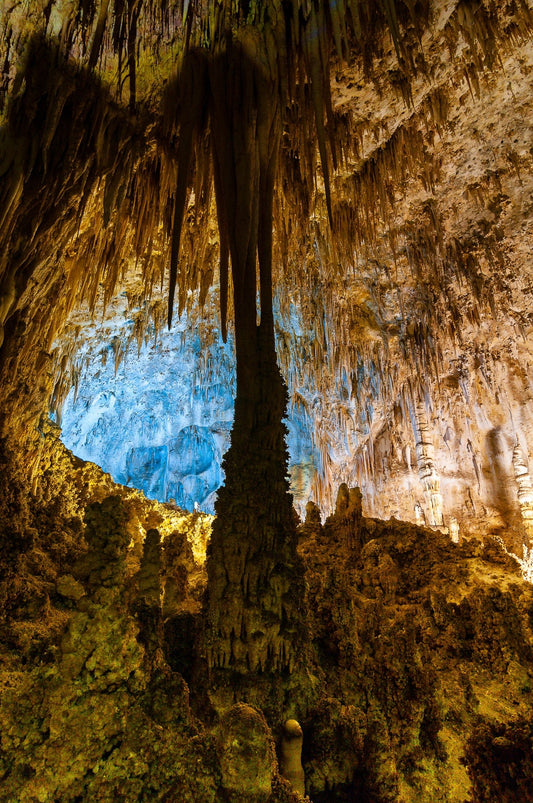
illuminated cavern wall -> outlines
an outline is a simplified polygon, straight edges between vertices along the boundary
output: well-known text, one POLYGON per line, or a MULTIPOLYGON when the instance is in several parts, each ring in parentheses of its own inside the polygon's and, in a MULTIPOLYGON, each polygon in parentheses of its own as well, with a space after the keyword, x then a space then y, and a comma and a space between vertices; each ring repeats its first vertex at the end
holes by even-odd
MULTIPOLYGON (((523 521, 530 532, 533 497, 529 467, 533 429, 533 392, 530 337, 517 337, 509 325, 465 329, 463 346, 443 352, 440 381, 421 394, 423 374, 407 361, 403 368, 403 388, 397 397, 391 397, 376 364, 369 358, 355 374, 335 370, 331 323, 324 317, 323 375, 310 371, 309 353, 317 334, 307 332, 294 305, 283 315, 277 302, 277 355, 288 383, 290 400, 287 423, 291 483, 297 509, 302 514, 308 498, 318 502, 325 513, 330 513, 339 482, 361 486, 365 513, 385 518, 392 516, 435 526, 471 528, 477 520, 500 529, 523 521)), ((135 313, 128 311, 124 296, 113 300, 102 325, 101 317, 90 324, 82 310, 76 314, 60 346, 73 348, 74 385, 60 411, 64 443, 78 456, 101 465, 118 482, 140 488, 149 496, 192 510, 196 501, 202 511, 213 512, 216 490, 223 481, 222 458, 229 444, 235 384, 235 363, 231 337, 225 346, 220 338, 215 305, 210 301, 205 308, 175 322, 171 330, 147 328, 137 342, 135 313)))
MULTIPOLYGON (((448 531, 453 540, 485 531, 501 536, 512 553, 522 560, 524 576, 531 578, 531 544, 533 537, 533 486, 530 469, 533 438, 533 343, 527 323, 527 295, 518 296, 524 305, 524 328, 503 316, 499 326, 484 318, 463 328, 461 342, 444 344, 439 354, 437 382, 424 374, 422 357, 431 347, 432 334, 420 326, 403 324, 393 304, 387 309, 377 290, 374 315, 399 358, 393 384, 383 376, 383 367, 370 351, 354 373, 338 367, 333 316, 322 307, 309 328, 296 301, 282 304, 278 293, 275 303, 278 359, 289 387, 288 433, 289 469, 295 506, 302 519, 308 499, 318 502, 325 517, 332 512, 332 495, 342 481, 362 489, 364 515, 408 520, 448 531), (309 355, 321 350, 322 370, 318 372, 309 355)), ((213 513, 217 490, 223 481, 222 458, 229 445, 235 387, 235 359, 231 333, 227 345, 221 341, 215 290, 201 307, 193 302, 168 332, 157 311, 162 299, 138 307, 131 288, 99 308, 93 319, 85 308, 74 310, 57 349, 68 356, 64 388, 75 384, 62 406, 59 392, 56 403, 65 442, 77 456, 100 465, 120 483, 142 489, 150 499, 174 500, 179 507, 213 513)), ((343 298, 335 302, 342 313, 343 298)))
MULTIPOLYGON (((213 513, 217 490, 223 481, 222 458, 229 445, 234 412, 235 362, 233 340, 223 343, 215 321, 193 322, 185 315, 169 331, 149 332, 139 349, 134 342, 127 346, 134 324, 124 311, 120 316, 115 308, 115 319, 108 320, 107 342, 103 342, 96 325, 85 325, 86 338, 76 358, 79 372, 76 384, 67 397, 61 412, 62 440, 78 457, 99 464, 119 483, 142 489, 148 497, 163 501, 174 500, 179 507, 193 511, 195 504, 204 512, 213 513)), ((312 442, 308 417, 300 410, 292 408, 287 421, 291 484, 297 508, 302 512, 310 496, 318 458, 312 442)))

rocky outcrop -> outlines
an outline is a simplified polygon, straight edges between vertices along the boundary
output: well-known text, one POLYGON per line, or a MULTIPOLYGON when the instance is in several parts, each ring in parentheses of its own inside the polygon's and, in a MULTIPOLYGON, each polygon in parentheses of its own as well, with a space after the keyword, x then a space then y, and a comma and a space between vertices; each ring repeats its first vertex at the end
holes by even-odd
POLYGON ((222 716, 218 729, 217 748, 221 772, 221 784, 230 803, 240 803, 248 800, 252 803, 268 803, 272 792, 272 777, 275 773, 276 764, 274 746, 270 730, 261 713, 242 703, 234 706, 222 716))
POLYGON ((494 724, 482 719, 475 728, 467 745, 465 762, 472 782, 472 802, 479 803, 496 799, 506 802, 531 799, 533 795, 532 770, 531 764, 533 727, 531 719, 522 717, 504 724, 494 724))
POLYGON ((517 561, 508 554, 501 540, 465 540, 458 544, 439 532, 392 520, 385 522, 362 518, 359 527, 359 547, 353 548, 344 538, 326 539, 319 521, 302 525, 300 547, 307 568, 306 575, 314 611, 312 636, 318 664, 325 675, 323 693, 303 718, 306 789, 313 801, 377 800, 382 801, 452 801, 481 800, 507 799, 518 802, 529 783, 525 748, 507 744, 517 776, 513 782, 499 781, 496 769, 491 775, 474 747, 486 727, 513 734, 518 711, 530 724, 531 662, 533 651, 531 586, 522 581, 517 561))
MULTIPOLYGON (((127 506, 118 494, 88 506, 84 534, 87 550, 72 566, 72 574, 59 576, 55 590, 49 586, 46 618, 30 619, 24 606, 3 621, 3 628, 13 634, 2 650, 0 721, 2 725, 0 760, 2 780, 0 795, 1 801, 26 800, 163 800, 172 790, 178 800, 216 800, 207 743, 200 739, 190 713, 187 685, 160 660, 153 663, 153 640, 159 634, 144 630, 146 609, 134 603, 138 593, 148 607, 153 601, 153 583, 142 582, 132 601, 131 577, 126 556, 131 547, 127 506), (46 635, 49 646, 47 652, 31 649, 36 636, 42 642, 46 635), (25 643, 13 643, 14 633, 25 633, 25 643)), ((142 578, 151 575, 145 560, 140 572, 142 578)), ((21 582, 33 580, 21 569, 21 582)), ((162 656, 162 640, 157 645, 162 656)))
MULTIPOLYGON (((234 800, 248 801, 255 788, 264 803, 294 803, 298 800, 289 783, 279 775, 272 731, 261 713, 246 706, 259 729, 255 735, 264 749, 265 762, 248 749, 246 739, 254 739, 249 718, 229 714, 213 729, 192 713, 189 683, 194 684, 194 657, 201 653, 199 618, 206 576, 203 564, 210 520, 198 513, 190 514, 146 499, 139 492, 116 485, 94 465, 83 463, 65 452, 54 427, 45 437, 37 497, 26 498, 24 509, 12 506, 17 494, 2 497, 0 524, 1 537, 19 548, 2 553, 0 587, 1 592, 0 751, 0 801, 109 800, 174 800, 186 803, 217 803, 231 794, 234 800), (10 542, 15 529, 27 538, 10 542), (241 747, 234 747, 239 732, 244 735, 241 747)), ((202 708, 205 689, 198 686, 193 705, 202 708)))

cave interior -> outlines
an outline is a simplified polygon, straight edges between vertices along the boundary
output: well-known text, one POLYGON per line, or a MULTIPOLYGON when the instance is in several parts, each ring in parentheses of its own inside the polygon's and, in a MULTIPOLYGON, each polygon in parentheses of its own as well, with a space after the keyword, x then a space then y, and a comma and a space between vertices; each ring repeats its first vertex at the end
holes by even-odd
POLYGON ((3 0, 0 21, 0 802, 9 803, 110 801, 192 803, 526 803, 533 800, 533 486, 529 465, 533 440, 533 10, 532 0, 16 0, 3 0))

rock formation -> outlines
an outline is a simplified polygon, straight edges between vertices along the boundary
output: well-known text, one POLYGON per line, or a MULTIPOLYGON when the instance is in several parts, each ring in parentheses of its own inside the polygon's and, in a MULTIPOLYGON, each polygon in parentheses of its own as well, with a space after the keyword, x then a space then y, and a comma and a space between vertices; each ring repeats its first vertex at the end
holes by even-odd
MULTIPOLYGON (((529 800, 531 789, 532 560, 530 463, 533 445, 531 289, 532 97, 532 9, 528 0, 305 1, 201 0, 53 0, 43 3, 3 3, 0 31, 0 801, 142 801, 296 803, 304 791, 314 803, 529 800), (127 449, 127 462, 145 474, 148 489, 164 486, 171 465, 183 484, 167 505, 152 501, 67 451, 49 414, 78 382, 89 325, 118 372, 130 340, 140 348, 184 312, 195 322, 208 319, 194 348, 205 357, 216 326, 235 343, 235 415, 214 519, 178 509, 203 481, 204 501, 214 492, 215 435, 185 416, 163 444, 151 436, 127 449), (304 523, 299 526, 289 491, 285 417, 288 406, 306 422, 318 461, 304 523), (118 308, 127 323, 113 327, 118 308), (299 730, 305 734, 299 765, 299 730)), ((202 393, 215 374, 206 363, 201 372, 202 393)), ((315 466, 295 472, 304 487, 315 466)))
MULTIPOLYGON (((82 459, 96 462, 118 482, 142 489, 148 496, 164 501, 173 499, 179 507, 192 511, 196 502, 202 511, 213 514, 217 490, 223 482, 222 457, 229 446, 234 407, 235 383, 234 345, 231 337, 223 344, 216 320, 202 318, 199 310, 183 316, 170 331, 158 331, 155 343, 151 338, 152 328, 146 333, 144 342, 137 342, 138 319, 127 307, 127 299, 120 297, 110 304, 104 317, 105 324, 88 326, 81 311, 75 314, 57 346, 75 348, 75 384, 64 401, 58 394, 54 401, 64 444, 82 459)), ((304 508, 311 491, 317 455, 312 443, 309 421, 301 411, 293 408, 288 411, 288 430, 289 470, 295 476, 291 485, 295 506, 304 508)), ((215 314, 215 300, 210 293, 204 307, 204 315, 215 314)))
POLYGON ((303 796, 305 795, 305 776, 301 761, 303 734, 301 727, 296 720, 288 720, 284 723, 281 741, 280 754, 280 771, 283 777, 289 781, 295 790, 303 796))
MULTIPOLYGON (((322 526, 320 512, 311 502, 298 534, 298 552, 306 580, 301 605, 311 612, 307 631, 300 634, 301 656, 290 673, 280 676, 254 668, 205 672, 202 596, 208 583, 204 564, 207 517, 147 500, 139 492, 116 485, 98 469, 67 454, 54 429, 44 437, 52 473, 39 477, 40 493, 26 507, 26 542, 4 555, 0 591, 2 602, 0 800, 169 800, 214 803, 225 799, 296 803, 304 787, 311 800, 332 803, 356 798, 389 801, 487 801, 497 795, 517 803, 531 795, 529 755, 533 637, 531 630, 533 591, 500 538, 462 538, 458 545, 442 532, 392 520, 385 522, 360 516, 360 494, 341 487, 337 512, 322 526), (294 753, 300 753, 302 729, 305 734, 301 770, 294 774, 294 753)), ((24 522, 15 509, 13 519, 2 524, 4 539, 24 522)))

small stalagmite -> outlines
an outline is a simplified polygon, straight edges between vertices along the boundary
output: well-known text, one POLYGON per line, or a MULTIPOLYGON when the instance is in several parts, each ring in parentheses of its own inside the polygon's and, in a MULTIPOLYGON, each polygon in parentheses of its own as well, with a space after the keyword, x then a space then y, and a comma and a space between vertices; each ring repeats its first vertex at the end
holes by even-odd
POLYGON ((460 531, 458 519, 452 516, 449 523, 449 532, 451 540, 455 543, 459 543, 460 539, 460 531))
POLYGON ((342 483, 339 487, 337 495, 335 514, 327 518, 325 525, 325 531, 329 540, 335 540, 347 547, 350 554, 359 554, 362 546, 361 537, 362 495, 359 487, 349 488, 346 483, 342 483))
POLYGON ((145 647, 149 660, 158 663, 161 659, 161 646, 163 638, 163 625, 161 607, 161 584, 160 580, 161 560, 161 543, 160 534, 157 529, 149 529, 144 542, 140 568, 137 577, 138 591, 134 606, 136 612, 139 629, 138 641, 145 647))
POLYGON ((293 719, 289 719, 284 723, 281 741, 280 760, 280 769, 281 775, 289 781, 297 792, 303 796, 305 795, 305 777, 301 759, 303 740, 303 732, 299 723, 293 719))

